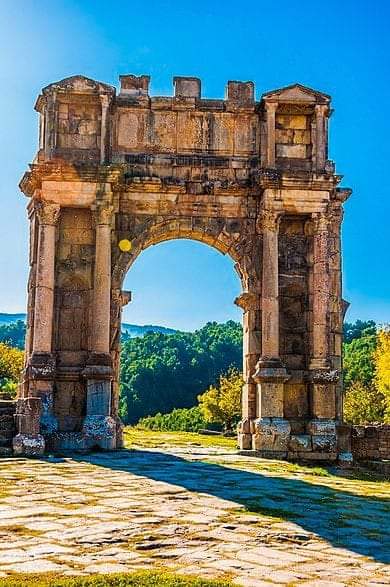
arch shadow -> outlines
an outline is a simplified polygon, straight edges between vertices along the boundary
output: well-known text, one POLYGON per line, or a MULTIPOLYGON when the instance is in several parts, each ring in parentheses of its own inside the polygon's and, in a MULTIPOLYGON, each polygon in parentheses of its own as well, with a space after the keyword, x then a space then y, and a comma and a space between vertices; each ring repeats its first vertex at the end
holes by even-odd
POLYGON ((116 453, 104 453, 79 456, 73 455, 74 460, 128 473, 179 486, 189 491, 204 493, 242 505, 249 511, 279 518, 296 523, 308 532, 315 534, 335 547, 344 548, 361 555, 373 558, 377 562, 390 564, 390 528, 388 523, 390 511, 390 498, 362 496, 347 491, 314 484, 301 479, 277 477, 197 460, 191 461, 173 454, 151 450, 125 449, 116 453))

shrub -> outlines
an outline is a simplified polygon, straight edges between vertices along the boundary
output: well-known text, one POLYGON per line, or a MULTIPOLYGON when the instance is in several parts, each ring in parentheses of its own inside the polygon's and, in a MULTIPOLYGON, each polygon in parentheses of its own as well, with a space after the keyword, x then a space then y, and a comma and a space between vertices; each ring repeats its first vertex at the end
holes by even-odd
POLYGON ((365 386, 362 382, 356 381, 350 385, 346 392, 344 402, 344 418, 346 422, 353 424, 365 424, 383 422, 385 409, 385 396, 373 385, 365 386))
POLYGON ((226 375, 220 375, 218 386, 210 386, 206 392, 198 396, 201 411, 205 419, 211 422, 222 424, 226 431, 231 431, 234 424, 239 419, 241 411, 241 401, 243 381, 240 373, 235 368, 230 368, 226 375))
POLYGON ((203 416, 202 412, 198 405, 191 408, 174 409, 172 412, 165 414, 157 413, 156 415, 143 418, 137 423, 137 428, 159 431, 178 431, 197 432, 201 429, 207 427, 207 423, 203 416))

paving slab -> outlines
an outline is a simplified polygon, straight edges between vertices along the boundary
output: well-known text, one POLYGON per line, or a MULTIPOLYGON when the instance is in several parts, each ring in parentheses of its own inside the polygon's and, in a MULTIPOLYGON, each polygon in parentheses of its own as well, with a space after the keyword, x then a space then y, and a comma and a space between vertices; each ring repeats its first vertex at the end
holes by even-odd
POLYGON ((74 455, 65 459, 4 459, 0 460, 0 576, 14 573, 51 572, 64 575, 120 572, 164 566, 186 574, 207 577, 230 576, 234 584, 249 587, 276 585, 328 587, 390 584, 390 532, 384 520, 389 511, 390 492, 388 483, 355 479, 344 472, 335 470, 323 476, 312 473, 308 467, 291 471, 286 464, 247 457, 226 450, 166 446, 158 449, 125 450, 115 453, 98 453, 86 456, 74 455))

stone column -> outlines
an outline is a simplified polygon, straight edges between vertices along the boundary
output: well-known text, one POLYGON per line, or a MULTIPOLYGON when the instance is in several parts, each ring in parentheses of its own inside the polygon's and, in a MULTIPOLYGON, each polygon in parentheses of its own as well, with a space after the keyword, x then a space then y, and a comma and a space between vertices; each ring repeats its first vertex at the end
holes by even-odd
POLYGON ((311 388, 311 401, 312 419, 307 430, 312 436, 313 452, 327 453, 330 459, 336 456, 336 409, 335 386, 339 375, 337 370, 332 370, 329 357, 329 300, 330 296, 329 253, 328 241, 329 237, 329 219, 326 213, 315 213, 313 217, 313 249, 312 286, 312 342, 310 368, 311 388))
POLYGON ((100 163, 103 164, 105 163, 106 155, 106 149, 107 127, 107 117, 109 105, 109 95, 101 95, 100 97, 102 106, 101 125, 100 148, 100 163))
POLYGON ((94 353, 110 355, 110 310, 111 288, 111 237, 112 207, 97 207, 95 218, 96 222, 95 266, 93 302, 93 325, 92 350, 94 353))
POLYGON ((110 330, 111 334, 111 343, 110 343, 113 368, 112 397, 111 404, 111 414, 116 423, 116 448, 123 448, 123 424, 120 419, 119 414, 120 374, 120 361, 121 339, 122 308, 131 301, 131 292, 122 290, 119 288, 113 288, 111 295, 111 326, 110 330))
POLYGON ((312 356, 310 366, 311 369, 329 369, 328 333, 329 290, 328 253, 328 219, 324 213, 317 213, 313 215, 313 225, 314 229, 313 240, 312 297, 313 295, 312 313, 313 317, 312 324, 312 356))
POLYGON ((32 345, 32 354, 26 369, 28 396, 18 401, 17 415, 18 433, 14 440, 14 454, 36 455, 44 452, 45 443, 42 434, 49 435, 55 432, 58 427, 56 419, 53 413, 53 391, 55 372, 55 358, 52 349, 55 273, 54 274, 56 239, 56 226, 60 213, 60 206, 56 204, 44 203, 38 203, 35 208, 39 220, 35 293, 34 300, 34 327, 32 345))
POLYGON ((39 226, 36 285, 35 294, 35 307, 34 311, 36 328, 34 329, 33 346, 33 353, 51 353, 52 349, 53 316, 54 306, 54 289, 55 277, 54 273, 55 257, 56 233, 56 226, 60 212, 60 206, 56 204, 42 204, 36 207, 39 220, 39 226))
POLYGON ((288 380, 287 371, 279 356, 279 282, 278 259, 278 229, 280 216, 277 212, 270 210, 263 210, 261 216, 261 222, 263 238, 262 272, 262 355, 256 367, 254 379, 258 384, 258 411, 254 439, 254 449, 261 452, 265 456, 286 456, 290 431, 290 425, 284 418, 284 382, 288 380))
POLYGON ((317 172, 322 172, 324 171, 327 154, 327 119, 328 105, 316 105, 315 108, 316 132, 316 168, 317 172))
POLYGON ((92 313, 93 318, 92 331, 92 345, 90 358, 84 372, 87 382, 86 416, 83 426, 83 432, 85 448, 98 446, 104 449, 114 449, 116 445, 116 425, 111 413, 112 360, 110 354, 110 319, 111 281, 111 227, 113 207, 100 205, 95 210, 95 231, 96 235, 93 304, 92 313))
POLYGON ((267 168, 275 168, 275 115, 278 104, 275 102, 266 102, 265 105, 266 110, 267 132, 267 142, 266 163, 267 168))
POLYGON ((261 333, 259 330, 260 301, 261 297, 259 293, 253 292, 244 292, 235 300, 235 304, 244 309, 243 320, 243 378, 244 382, 242 394, 242 419, 239 424, 238 429, 238 441, 240 449, 249 451, 252 447, 252 439, 253 423, 256 418, 256 401, 257 387, 253 377, 258 359, 259 359, 261 351, 261 333))

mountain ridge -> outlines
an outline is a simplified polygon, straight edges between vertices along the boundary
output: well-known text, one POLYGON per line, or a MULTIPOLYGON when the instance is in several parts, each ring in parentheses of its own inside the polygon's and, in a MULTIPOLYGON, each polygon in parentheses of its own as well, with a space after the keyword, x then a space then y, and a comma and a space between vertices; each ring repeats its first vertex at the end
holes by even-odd
MULTIPOLYGON (((143 336, 146 332, 160 332, 164 334, 173 334, 179 330, 163 326, 150 324, 142 325, 132 324, 126 323, 122 323, 122 332, 126 333, 131 337, 143 336)), ((0 313, 0 326, 5 325, 9 325, 16 322, 20 320, 24 322, 26 321, 26 313, 0 313)))

